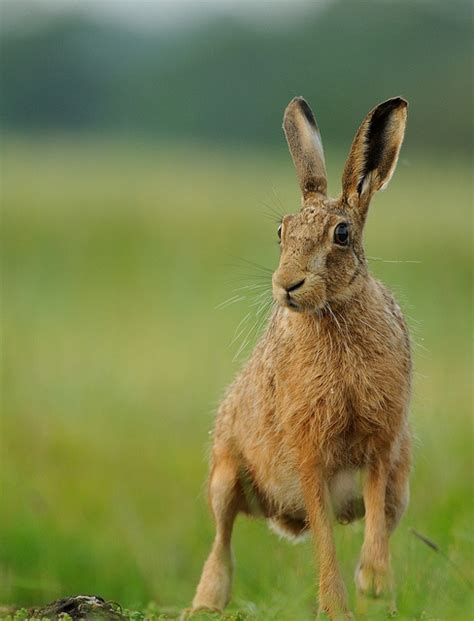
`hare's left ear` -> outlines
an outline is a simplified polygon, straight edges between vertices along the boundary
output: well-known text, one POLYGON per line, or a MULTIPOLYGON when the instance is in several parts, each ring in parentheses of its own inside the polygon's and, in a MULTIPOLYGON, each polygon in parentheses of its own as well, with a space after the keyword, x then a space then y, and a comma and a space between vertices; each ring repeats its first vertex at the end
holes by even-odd
POLYGON ((315 195, 321 195, 325 197, 327 192, 327 183, 325 162, 320 132, 312 111, 307 102, 301 97, 296 97, 288 104, 284 114, 283 127, 289 148, 296 170, 298 179, 302 194, 303 206, 307 201, 311 201, 315 195))
POLYGON ((405 130, 407 115, 407 101, 397 96, 380 104, 368 113, 358 130, 355 137, 343 172, 342 185, 343 198, 348 205, 359 210, 364 217, 372 195, 378 190, 386 187, 395 169, 405 130))

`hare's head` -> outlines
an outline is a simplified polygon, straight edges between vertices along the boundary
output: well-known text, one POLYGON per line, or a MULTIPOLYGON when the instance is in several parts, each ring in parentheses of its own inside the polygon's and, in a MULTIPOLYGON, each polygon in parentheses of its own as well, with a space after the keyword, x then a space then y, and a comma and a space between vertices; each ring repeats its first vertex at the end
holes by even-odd
POLYGON ((362 241, 363 228, 370 200, 373 194, 387 185, 395 169, 404 134, 407 114, 407 102, 400 98, 393 98, 379 105, 369 112, 356 134, 343 172, 341 196, 336 199, 328 198, 325 163, 320 133, 310 108, 303 98, 297 97, 290 102, 284 114, 284 129, 302 192, 302 208, 297 214, 285 216, 278 230, 281 247, 280 263, 273 275, 273 293, 277 302, 296 311, 314 312, 333 302, 338 303, 350 299, 363 283, 367 273, 362 241))

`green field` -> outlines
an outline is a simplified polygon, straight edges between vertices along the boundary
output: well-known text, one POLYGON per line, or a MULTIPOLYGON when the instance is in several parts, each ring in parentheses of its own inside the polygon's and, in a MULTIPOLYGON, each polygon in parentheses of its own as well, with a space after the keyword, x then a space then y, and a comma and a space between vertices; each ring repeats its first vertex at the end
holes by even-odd
MULTIPOLYGON (((206 507, 205 478, 213 414, 222 392, 250 351, 261 315, 254 317, 270 279, 254 263, 272 268, 277 262, 276 223, 272 212, 295 211, 300 201, 290 160, 282 146, 279 153, 229 151, 193 146, 172 147, 56 138, 23 140, 10 138, 3 146, 2 195, 4 209, 3 272, 2 492, 0 518, 0 603, 32 606, 71 594, 97 594, 133 609, 161 611, 173 619, 190 602, 214 532, 206 507), (232 343, 239 322, 249 314, 244 332, 232 343), (235 303, 217 306, 235 296, 235 303)), ((418 154, 405 149, 390 187, 374 199, 366 231, 366 246, 373 272, 393 288, 409 319, 414 343, 415 371, 412 422, 416 438, 411 505, 392 541, 393 563, 398 585, 399 619, 473 619, 472 579, 474 554, 473 545, 471 377, 471 192, 468 160, 460 156, 418 154), (415 539, 409 528, 415 528, 437 543, 450 561, 415 539)), ((316 604, 310 542, 294 547, 271 534, 264 523, 240 519, 236 523, 234 548, 237 564, 232 611, 240 611, 242 619, 304 621, 314 618, 316 604)), ((362 538, 362 524, 336 529, 339 556, 353 602, 352 576, 362 538)), ((342 154, 329 153, 328 168, 333 193, 338 193, 342 154)))

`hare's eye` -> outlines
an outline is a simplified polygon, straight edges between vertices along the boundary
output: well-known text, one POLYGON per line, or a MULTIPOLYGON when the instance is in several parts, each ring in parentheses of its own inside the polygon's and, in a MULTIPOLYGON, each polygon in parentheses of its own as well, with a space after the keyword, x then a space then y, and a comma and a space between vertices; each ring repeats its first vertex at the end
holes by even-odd
POLYGON ((278 237, 281 241, 282 228, 282 225, 280 224, 277 231, 278 237))
POLYGON ((349 238, 349 232, 348 223, 343 222, 338 224, 334 231, 334 242, 339 245, 344 246, 348 244, 349 238))

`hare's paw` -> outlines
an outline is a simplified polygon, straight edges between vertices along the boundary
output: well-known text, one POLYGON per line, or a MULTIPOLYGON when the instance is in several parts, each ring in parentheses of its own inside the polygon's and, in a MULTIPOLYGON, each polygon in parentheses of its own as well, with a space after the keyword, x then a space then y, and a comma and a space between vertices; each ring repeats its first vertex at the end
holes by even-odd
POLYGON ((368 597, 377 598, 382 598, 391 594, 391 579, 390 572, 388 568, 377 567, 369 563, 360 563, 357 568, 355 578, 356 586, 359 593, 368 597))
POLYGON ((354 621, 354 617, 352 613, 348 612, 337 612, 332 614, 329 612, 320 608, 317 617, 317 621, 354 621))
POLYGON ((191 619, 197 615, 204 615, 221 614, 222 610, 214 607, 200 606, 196 606, 198 607, 192 606, 194 607, 184 609, 179 617, 179 621, 186 621, 189 619, 191 619))
POLYGON ((353 621, 354 617, 350 612, 347 605, 347 597, 344 585, 342 583, 339 585, 335 585, 329 590, 325 589, 324 591, 320 592, 319 599, 318 621, 353 621))
POLYGON ((375 603, 370 604, 370 608, 371 614, 374 614, 373 606, 376 605, 378 613, 387 615, 394 618, 397 614, 397 611, 390 567, 377 567, 368 563, 360 563, 356 571, 355 580, 358 594, 357 601, 357 613, 368 615, 368 598, 377 599, 379 603, 375 603))

